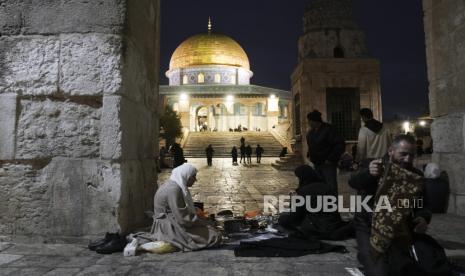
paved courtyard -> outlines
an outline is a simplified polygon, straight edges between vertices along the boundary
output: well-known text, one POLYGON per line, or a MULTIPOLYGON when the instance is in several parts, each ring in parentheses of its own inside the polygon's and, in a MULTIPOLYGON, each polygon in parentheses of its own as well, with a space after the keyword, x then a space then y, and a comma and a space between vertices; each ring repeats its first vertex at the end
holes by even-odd
MULTIPOLYGON (((237 215, 241 215, 244 211, 257 210, 263 210, 263 195, 287 195, 298 186, 298 182, 292 171, 279 171, 273 168, 270 164, 276 160, 275 158, 262 158, 261 164, 257 164, 253 158, 253 164, 240 164, 233 167, 231 158, 214 158, 212 167, 207 166, 206 159, 188 159, 190 163, 196 166, 198 170, 197 181, 191 189, 191 193, 195 201, 205 202, 205 211, 212 213, 227 209, 231 210, 237 215)), ((170 170, 166 170, 159 175, 159 184, 163 183, 170 175, 170 170)))
MULTIPOLYGON (((43 240, 47 243, 37 243, 39 239, 29 239, 18 240, 0 236, 0 275, 268 275, 350 275, 346 268, 357 268, 355 240, 350 240, 336 243, 345 245, 349 252, 345 254, 333 253, 318 255, 309 255, 293 259, 281 258, 235 258, 232 250, 228 249, 207 250, 187 253, 176 253, 164 255, 144 254, 133 257, 123 257, 122 254, 100 255, 86 249, 87 240, 77 240, 73 243, 66 244, 58 240, 43 240)), ((261 209, 264 194, 287 194, 298 185, 292 172, 278 171, 271 167, 272 158, 262 159, 262 164, 232 166, 229 159, 214 159, 212 167, 207 167, 204 159, 188 160, 199 168, 198 181, 192 190, 196 200, 205 202, 206 210, 212 213, 225 209, 231 209, 238 214, 246 210, 261 209)), ((462 217, 447 215, 439 215, 434 218, 429 232, 446 244, 448 255, 465 256, 465 223, 462 217)), ((158 176, 161 182, 169 176, 169 170, 158 176)), ((348 193, 348 189, 342 190, 348 193)), ((343 182, 341 188, 345 187, 343 182)))

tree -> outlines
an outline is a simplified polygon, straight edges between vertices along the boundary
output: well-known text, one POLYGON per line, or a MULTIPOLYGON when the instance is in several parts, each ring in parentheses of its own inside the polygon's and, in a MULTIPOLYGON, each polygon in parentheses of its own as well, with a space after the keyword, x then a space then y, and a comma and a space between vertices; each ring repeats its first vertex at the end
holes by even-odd
POLYGON ((164 113, 160 118, 160 137, 165 139, 167 145, 172 145, 175 141, 176 138, 182 137, 182 126, 181 122, 180 117, 170 106, 166 106, 164 113))

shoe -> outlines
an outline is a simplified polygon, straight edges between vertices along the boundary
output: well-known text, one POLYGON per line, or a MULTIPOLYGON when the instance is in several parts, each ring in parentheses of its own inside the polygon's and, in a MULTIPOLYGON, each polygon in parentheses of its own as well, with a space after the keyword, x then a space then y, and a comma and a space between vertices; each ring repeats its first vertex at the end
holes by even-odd
POLYGON ((97 240, 89 242, 88 248, 93 251, 95 251, 97 248, 102 246, 106 244, 112 240, 115 235, 119 235, 116 233, 108 233, 108 232, 104 235, 106 236, 102 239, 97 240))
POLYGON ((111 254, 117 252, 123 252, 124 249, 127 243, 126 238, 122 237, 117 234, 109 241, 109 242, 96 249, 96 252, 100 254, 111 254))

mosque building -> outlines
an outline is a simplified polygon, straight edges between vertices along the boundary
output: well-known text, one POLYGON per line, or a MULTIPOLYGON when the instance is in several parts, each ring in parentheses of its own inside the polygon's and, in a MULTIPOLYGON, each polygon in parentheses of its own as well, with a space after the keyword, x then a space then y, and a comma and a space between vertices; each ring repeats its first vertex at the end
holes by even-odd
POLYGON ((210 19, 208 25, 208 32, 191 36, 179 45, 172 55, 166 76, 169 80, 169 85, 160 85, 160 93, 164 105, 170 105, 180 116, 183 127, 191 132, 206 130, 211 131, 229 131, 240 128, 244 130, 267 131, 274 129, 285 129, 289 127, 291 115, 290 108, 291 92, 287 91, 249 84, 253 74, 251 70, 248 56, 241 46, 233 39, 226 35, 212 32, 212 27, 210 19))

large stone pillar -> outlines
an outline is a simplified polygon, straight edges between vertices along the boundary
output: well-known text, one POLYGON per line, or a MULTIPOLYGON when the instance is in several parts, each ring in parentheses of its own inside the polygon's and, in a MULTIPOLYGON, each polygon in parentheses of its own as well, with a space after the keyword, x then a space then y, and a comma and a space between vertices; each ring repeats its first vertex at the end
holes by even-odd
POLYGON ((432 137, 434 149, 433 159, 438 162, 441 168, 447 171, 450 181, 451 192, 448 212, 465 215, 465 54, 463 47, 465 40, 465 1, 444 1, 424 0, 423 3, 429 85, 430 114, 434 119, 432 126, 432 137))
POLYGON ((0 235, 82 236, 111 231, 127 232, 149 223, 143 211, 153 209, 153 196, 156 185, 155 155, 157 151, 158 121, 157 111, 159 63, 159 0, 112 0, 92 1, 66 0, 48 1, 5 0, 0 6, 0 217, 0 235))

